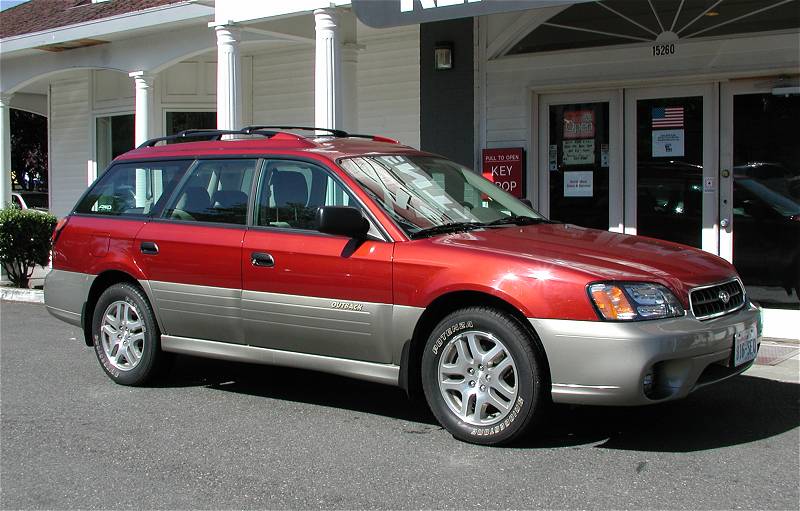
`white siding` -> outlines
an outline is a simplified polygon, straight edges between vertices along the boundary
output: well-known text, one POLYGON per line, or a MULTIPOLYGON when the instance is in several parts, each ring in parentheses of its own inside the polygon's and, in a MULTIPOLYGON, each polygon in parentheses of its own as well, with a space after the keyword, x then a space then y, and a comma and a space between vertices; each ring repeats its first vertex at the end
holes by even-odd
MULTIPOLYGON (((392 29, 374 30, 359 24, 358 43, 365 48, 359 51, 356 77, 358 110, 357 131, 395 138, 406 144, 419 147, 420 108, 419 87, 419 30, 417 26, 392 29)), ((314 45, 282 44, 253 56, 253 124, 314 125, 314 45)))
POLYGON ((84 79, 53 82, 51 86, 49 123, 50 129, 50 146, 49 150, 50 166, 49 188, 51 192, 50 208, 53 214, 62 217, 70 211, 79 197, 87 187, 89 182, 88 172, 89 162, 89 140, 91 116, 89 105, 89 72, 84 79))
POLYGON ((253 124, 284 125, 299 125, 314 126, 314 45, 282 44, 272 49, 253 56, 253 124))
POLYGON ((358 55, 357 87, 359 124, 358 128, 359 132, 386 136, 397 139, 403 143, 415 147, 420 146, 420 105, 419 30, 417 26, 375 30, 358 24, 358 42, 366 47, 358 55))

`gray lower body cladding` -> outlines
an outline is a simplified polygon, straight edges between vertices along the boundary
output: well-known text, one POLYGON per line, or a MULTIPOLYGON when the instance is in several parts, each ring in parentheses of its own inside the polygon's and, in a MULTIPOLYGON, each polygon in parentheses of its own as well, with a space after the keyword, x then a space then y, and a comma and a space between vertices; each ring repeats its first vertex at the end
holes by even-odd
POLYGON ((54 269, 49 272, 45 279, 44 290, 45 305, 49 313, 55 317, 70 324, 81 327, 83 309, 90 290, 96 276, 88 274, 54 269))
POLYGON ((680 318, 634 322, 607 322, 528 319, 540 338, 548 358, 551 374, 553 401, 562 403, 623 406, 650 404, 684 397, 697 388, 734 376, 746 370, 752 362, 735 367, 731 365, 734 335, 756 326, 759 337, 761 331, 760 310, 749 304, 737 312, 707 321, 700 321, 688 315, 680 318), (662 387, 655 398, 644 395, 643 380, 647 373, 653 373, 662 387))
POLYGON ((161 341, 163 350, 169 352, 201 356, 208 358, 293 367, 320 371, 394 386, 398 386, 399 366, 392 364, 382 364, 303 353, 292 352, 251 346, 162 335, 161 341))
MULTIPOLYGON (((410 339, 424 309, 387 304, 345 301, 333 298, 310 297, 141 280, 161 327, 164 350, 223 359, 314 369, 397 386, 404 342, 410 339)), ((606 405, 642 405, 684 397, 693 390, 745 371, 751 363, 734 367, 730 364, 734 335, 754 326, 761 332, 759 309, 749 304, 737 312, 702 322, 690 316, 664 320, 633 322, 578 321, 528 318, 540 338, 548 360, 554 402, 606 405), (657 398, 645 395, 642 383, 645 375, 655 371, 665 389, 657 398)), ((59 319, 79 327, 88 292, 96 276, 53 269, 45 281, 46 310, 59 319)))

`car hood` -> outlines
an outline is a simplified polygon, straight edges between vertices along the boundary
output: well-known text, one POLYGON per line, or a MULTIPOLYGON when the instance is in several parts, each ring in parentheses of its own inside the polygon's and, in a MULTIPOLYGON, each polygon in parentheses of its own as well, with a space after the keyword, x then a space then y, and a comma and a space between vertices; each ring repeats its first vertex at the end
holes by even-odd
POLYGON ((509 226, 481 229, 431 238, 432 243, 458 247, 521 259, 533 269, 555 270, 559 268, 574 272, 582 272, 589 280, 613 280, 652 281, 659 282, 687 295, 690 288, 732 278, 737 275, 732 265, 716 256, 695 248, 656 239, 585 228, 569 224, 541 224, 529 226, 509 226))

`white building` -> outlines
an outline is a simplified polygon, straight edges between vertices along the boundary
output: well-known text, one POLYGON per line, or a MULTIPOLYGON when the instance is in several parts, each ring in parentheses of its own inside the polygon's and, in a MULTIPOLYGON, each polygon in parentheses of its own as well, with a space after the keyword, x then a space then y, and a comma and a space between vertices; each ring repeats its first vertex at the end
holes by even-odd
POLYGON ((480 168, 483 148, 523 148, 526 161, 521 185, 538 210, 556 219, 622 232, 643 234, 691 244, 734 262, 752 295, 770 308, 767 335, 797 338, 800 321, 800 222, 791 210, 800 200, 800 147, 795 136, 800 110, 800 0, 605 0, 600 2, 472 0, 187 0, 64 0, 64 12, 42 11, 43 0, 34 0, 2 13, 0 100, 3 116, 2 197, 8 197, 8 108, 22 108, 47 115, 50 124, 50 210, 63 216, 113 156, 148 138, 192 127, 239 127, 252 124, 320 126, 385 135, 480 168), (451 55, 452 68, 439 70, 434 63, 437 51, 451 55))

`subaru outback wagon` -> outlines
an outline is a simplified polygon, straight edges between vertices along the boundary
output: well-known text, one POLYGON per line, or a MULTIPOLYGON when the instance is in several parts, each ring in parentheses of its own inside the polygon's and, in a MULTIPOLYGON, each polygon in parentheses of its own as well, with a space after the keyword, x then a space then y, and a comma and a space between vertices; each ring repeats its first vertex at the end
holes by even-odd
POLYGON ((294 130, 261 126, 234 132, 193 131, 153 140, 117 158, 82 197, 54 232, 53 269, 45 283, 46 306, 54 316, 82 328, 104 371, 117 383, 138 386, 153 378, 169 353, 312 369, 402 387, 413 395, 424 395, 437 420, 457 438, 482 445, 513 441, 546 412, 547 402, 601 405, 642 405, 683 398, 696 389, 744 372, 756 358, 761 332, 759 309, 749 301, 734 267, 718 257, 683 245, 552 222, 465 166, 382 138, 328 130, 302 137, 294 130))

